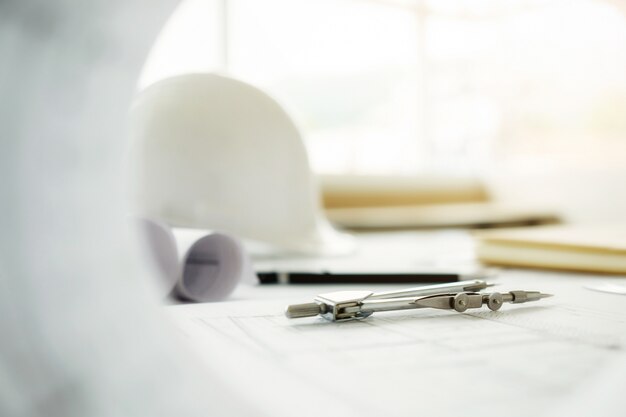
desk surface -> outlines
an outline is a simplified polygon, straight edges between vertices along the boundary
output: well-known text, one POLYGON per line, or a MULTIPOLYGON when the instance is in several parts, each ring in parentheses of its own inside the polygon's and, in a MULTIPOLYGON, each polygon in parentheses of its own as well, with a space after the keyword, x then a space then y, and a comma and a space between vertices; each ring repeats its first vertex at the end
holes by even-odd
MULTIPOLYGON (((328 413, 348 415, 482 415, 495 414, 509 416, 540 415, 622 415, 626 402, 620 394, 626 384, 626 296, 587 291, 585 284, 608 281, 626 284, 626 278, 516 270, 504 270, 494 280, 499 291, 525 289, 553 293, 555 297, 531 304, 505 306, 499 312, 483 311, 465 313, 431 310, 381 313, 362 321, 331 323, 319 318, 287 320, 282 313, 286 304, 310 301, 315 294, 354 286, 277 286, 242 285, 228 302, 168 307, 169 315, 188 337, 208 366, 229 385, 236 387, 245 399, 272 416, 318 415, 328 413)), ((386 290, 400 287, 383 285, 367 289, 386 290)))

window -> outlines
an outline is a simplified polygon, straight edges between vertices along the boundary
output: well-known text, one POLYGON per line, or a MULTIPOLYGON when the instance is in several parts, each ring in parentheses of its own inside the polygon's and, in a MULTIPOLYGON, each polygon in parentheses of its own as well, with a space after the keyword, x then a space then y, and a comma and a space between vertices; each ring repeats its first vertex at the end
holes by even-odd
POLYGON ((175 73, 202 70, 221 70, 263 88, 286 106, 302 127, 316 172, 328 174, 390 174, 449 173, 474 176, 496 159, 510 163, 529 163, 541 156, 555 157, 564 163, 604 164, 613 159, 617 165, 626 151, 626 22, 624 10, 606 0, 508 0, 434 0, 430 1, 318 0, 186 0, 168 23, 146 66, 142 85, 175 73))

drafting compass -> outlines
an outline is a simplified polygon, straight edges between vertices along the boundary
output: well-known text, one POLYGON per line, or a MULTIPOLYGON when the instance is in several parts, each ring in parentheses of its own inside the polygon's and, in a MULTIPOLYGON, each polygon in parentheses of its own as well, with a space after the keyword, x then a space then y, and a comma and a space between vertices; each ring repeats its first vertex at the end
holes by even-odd
POLYGON ((551 294, 545 294, 535 291, 523 291, 519 290, 500 293, 499 292, 483 293, 477 292, 489 286, 485 281, 475 280, 441 284, 410 288, 405 290, 376 293, 369 291, 339 291, 317 295, 313 303, 289 305, 285 313, 288 318, 312 317, 319 315, 331 321, 341 321, 366 318, 376 312, 428 308, 451 310, 461 312, 486 306, 493 311, 500 309, 504 303, 512 303, 516 304, 539 300, 551 296, 551 294))

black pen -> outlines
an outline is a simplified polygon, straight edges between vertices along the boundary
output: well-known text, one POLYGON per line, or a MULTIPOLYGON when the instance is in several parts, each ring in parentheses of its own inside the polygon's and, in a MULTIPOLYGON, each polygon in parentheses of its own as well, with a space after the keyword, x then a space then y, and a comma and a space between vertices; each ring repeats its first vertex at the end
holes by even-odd
POLYGON ((303 272, 292 271, 288 272, 284 271, 258 271, 257 276, 261 284, 367 284, 371 283, 378 284, 431 283, 437 283, 454 282, 464 280, 485 278, 485 272, 463 274, 459 273, 443 272, 401 272, 397 273, 367 272, 331 272, 327 271, 313 272, 309 271, 303 272))

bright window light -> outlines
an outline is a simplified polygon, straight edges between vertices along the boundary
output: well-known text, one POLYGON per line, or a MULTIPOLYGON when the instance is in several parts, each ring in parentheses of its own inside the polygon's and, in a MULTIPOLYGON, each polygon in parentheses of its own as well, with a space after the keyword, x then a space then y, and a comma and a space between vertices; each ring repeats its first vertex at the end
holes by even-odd
POLYGON ((606 0, 403 0, 187 0, 168 24, 147 63, 144 85, 163 76, 198 70, 224 70, 269 92, 293 114, 305 135, 316 172, 328 174, 399 174, 444 173, 475 176, 495 160, 516 163, 519 159, 547 157, 571 164, 622 164, 626 149, 626 6, 606 0))
POLYGON ((421 157, 418 124, 418 36, 417 19, 411 10, 368 1, 306 0, 231 0, 229 12, 229 69, 234 75, 268 90, 288 107, 304 130, 315 170, 326 173, 387 173, 390 169, 407 173, 414 171, 421 157))

